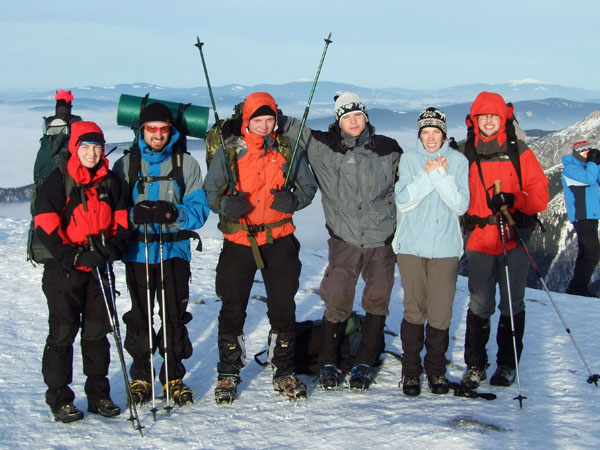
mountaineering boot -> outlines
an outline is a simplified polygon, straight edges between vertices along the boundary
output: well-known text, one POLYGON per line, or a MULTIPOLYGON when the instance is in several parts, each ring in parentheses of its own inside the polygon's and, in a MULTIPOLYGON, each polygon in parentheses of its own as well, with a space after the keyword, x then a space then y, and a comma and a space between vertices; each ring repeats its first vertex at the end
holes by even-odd
POLYGON ((305 384, 296 377, 296 375, 287 375, 273 380, 274 390, 282 395, 287 395, 288 398, 294 400, 299 399, 303 399, 307 398, 307 388, 305 384))
MULTIPOLYGON (((177 405, 182 406, 186 404, 194 402, 194 394, 192 390, 180 379, 176 379, 174 380, 170 380, 168 384, 169 386, 169 396, 177 405)), ((166 398, 166 391, 167 385, 165 384, 162 390, 166 398)))
POLYGON ((496 386, 502 386, 506 387, 510 386, 514 382, 516 373, 515 368, 504 366, 498 366, 497 369, 490 379, 490 384, 496 386))
POLYGON ((140 406, 147 402, 151 400, 152 394, 152 385, 149 381, 141 380, 133 380, 129 382, 132 397, 134 402, 136 406, 140 406))
POLYGON ((402 365, 402 375, 412 379, 419 377, 422 372, 421 357, 420 355, 424 345, 424 332, 425 328, 424 324, 414 324, 402 319, 400 331, 403 352, 401 357, 402 365))
POLYGON ((349 381, 350 389, 354 391, 363 391, 367 390, 373 381, 375 373, 373 368, 371 366, 364 364, 358 364, 352 368, 349 381))
POLYGON ((411 396, 416 396, 420 395, 421 390, 420 381, 420 376, 416 376, 404 375, 398 386, 402 388, 404 395, 411 396))
POLYGON ((241 380, 239 376, 234 374, 219 374, 216 387, 214 391, 215 398, 216 404, 225 404, 223 403, 231 404, 234 400, 237 392, 237 388, 241 380))
MULTIPOLYGON (((516 373, 516 366, 514 354, 514 347, 511 328, 510 316, 501 315, 498 324, 497 339, 498 349, 496 361, 497 361, 497 369, 490 380, 490 384, 497 386, 510 386, 514 381, 516 373)), ((517 363, 520 358, 523 348, 523 338, 525 322, 525 310, 513 316, 515 332, 515 341, 517 352, 517 363)))
POLYGON ((92 413, 98 414, 105 417, 113 417, 118 416, 121 412, 120 408, 108 397, 93 401, 88 401, 88 411, 92 413))
POLYGON ((333 390, 338 388, 340 382, 340 378, 342 371, 332 364, 326 364, 320 367, 319 377, 319 381, 322 389, 327 390, 333 390))
POLYGON ((428 375, 427 378, 430 389, 433 394, 437 394, 441 395, 449 393, 449 385, 448 381, 444 375, 428 375))
POLYGON ((341 343, 345 335, 346 325, 346 321, 335 323, 329 321, 323 316, 322 323, 322 330, 323 330, 320 350, 319 353, 319 366, 322 367, 331 365, 332 366, 337 367, 341 343))
POLYGON ((469 366, 465 372, 461 381, 462 386, 468 389, 476 389, 480 385, 481 381, 484 381, 487 377, 485 368, 481 368, 474 366, 469 366))
POLYGON ((80 420, 84 418, 84 413, 79 409, 72 404, 74 403, 67 403, 53 410, 55 420, 64 423, 68 423, 80 420))

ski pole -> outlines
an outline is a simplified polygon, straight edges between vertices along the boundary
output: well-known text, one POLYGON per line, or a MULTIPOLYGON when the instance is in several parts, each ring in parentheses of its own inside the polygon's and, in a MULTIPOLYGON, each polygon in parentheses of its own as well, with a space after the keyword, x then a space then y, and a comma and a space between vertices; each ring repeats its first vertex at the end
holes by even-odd
POLYGON ((329 44, 332 43, 331 38, 332 33, 330 32, 328 36, 325 40, 325 45, 315 78, 312 87, 299 129, 297 138, 293 150, 291 159, 282 189, 284 191, 289 188, 289 179, 290 179, 300 140, 308 115, 314 92, 316 88, 321 69, 324 61, 329 44))
POLYGON ((231 195, 237 195, 236 183, 227 152, 224 142, 221 124, 218 114, 213 94, 205 61, 202 48, 204 43, 200 41, 197 35, 197 42, 195 45, 199 50, 207 84, 212 106, 214 112, 215 124, 217 128, 220 140, 222 150, 223 150, 229 178, 229 188, 231 195))
POLYGON ((145 259, 146 281, 146 288, 148 323, 149 354, 150 370, 151 374, 150 374, 152 389, 152 406, 151 413, 152 411, 154 421, 156 421, 156 415, 157 411, 155 398, 156 398, 154 382, 155 380, 155 375, 153 359, 154 348, 153 315, 153 307, 151 298, 150 285, 149 260, 148 241, 147 231, 148 229, 148 224, 144 223, 144 241, 145 259))
MULTIPOLYGON (((589 373, 589 377, 587 379, 587 383, 594 384, 598 387, 598 382, 600 379, 600 374, 593 374, 590 367, 587 362, 563 316, 559 308, 546 284, 544 279, 535 263, 535 262, 524 241, 515 229, 515 235, 523 248, 536 275, 542 286, 549 298, 573 344, 589 373)), ((515 222, 507 209, 503 209, 503 212, 506 217, 509 224, 513 226, 515 222)))
MULTIPOLYGON (((114 299, 114 291, 111 278, 112 267, 106 262, 107 277, 109 286, 109 290, 111 294, 111 301, 109 303, 100 269, 96 267, 96 275, 104 302, 111 328, 111 333, 115 341, 125 382, 125 387, 129 402, 130 416, 128 420, 132 422, 133 429, 138 430, 142 438, 143 436, 142 426, 135 405, 132 401, 132 396, 127 373, 119 327, 116 307, 116 303, 114 299)), ((88 241, 91 250, 98 251, 94 247, 92 236, 90 234, 88 241)))
POLYGON ((163 258, 163 247, 162 224, 159 224, 159 241, 160 263, 160 276, 161 298, 162 322, 164 354, 165 380, 166 402, 167 404, 165 408, 169 416, 172 408, 170 404, 169 376, 168 373, 168 353, 167 330, 166 295, 164 279, 163 258))
MULTIPOLYGON (((499 228, 503 252, 506 283, 506 286, 508 298, 511 329, 512 338, 515 363, 515 368, 518 391, 518 396, 512 400, 519 400, 520 407, 522 410, 522 400, 528 398, 521 395, 521 391, 519 371, 519 365, 517 348, 516 343, 516 337, 513 313, 512 299, 508 265, 508 259, 506 247, 506 242, 504 230, 504 225, 503 214, 499 214, 499 228)), ((497 195, 501 191, 500 186, 501 180, 496 180, 494 183, 495 192, 497 195)), ((507 210, 507 206, 503 206, 501 210, 507 210)))

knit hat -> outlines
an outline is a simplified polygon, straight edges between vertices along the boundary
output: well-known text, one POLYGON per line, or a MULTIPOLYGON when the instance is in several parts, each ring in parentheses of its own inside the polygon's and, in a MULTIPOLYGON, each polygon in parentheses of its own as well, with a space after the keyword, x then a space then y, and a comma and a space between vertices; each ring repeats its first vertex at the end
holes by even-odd
POLYGON ((585 156, 581 153, 592 148, 588 141, 582 140, 584 141, 579 141, 574 143, 572 153, 575 158, 583 162, 587 161, 586 160, 586 156, 585 156))
POLYGON ((421 129, 425 127, 434 127, 440 129, 446 138, 447 133, 446 114, 442 111, 434 107, 430 107, 423 111, 420 115, 418 119, 418 135, 420 135, 421 129))
POLYGON ((340 95, 334 97, 335 103, 335 112, 336 120, 338 121, 345 115, 352 112, 362 112, 368 122, 368 116, 364 104, 358 95, 349 92, 345 92, 340 95))
POLYGON ((148 105, 144 108, 140 114, 140 127, 149 122, 155 122, 153 121, 163 122, 171 124, 173 123, 173 116, 170 109, 162 103, 156 102, 148 105))
POLYGON ((261 105, 250 117, 250 119, 261 116, 271 116, 276 117, 276 112, 268 105, 261 105))

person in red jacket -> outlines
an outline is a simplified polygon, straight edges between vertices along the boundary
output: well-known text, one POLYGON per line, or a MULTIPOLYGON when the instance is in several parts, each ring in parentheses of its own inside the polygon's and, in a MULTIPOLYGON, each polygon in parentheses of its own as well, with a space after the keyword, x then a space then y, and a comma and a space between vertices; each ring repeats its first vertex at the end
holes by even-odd
MULTIPOLYGON (((515 226, 523 240, 528 239, 533 225, 533 215, 544 210, 549 200, 548 181, 533 151, 518 138, 508 139, 506 124, 513 128, 512 109, 499 94, 482 91, 473 102, 470 113, 474 134, 460 147, 470 161, 469 179, 470 203, 465 219, 466 228, 471 231, 466 244, 466 253, 469 270, 469 284, 470 299, 466 322, 465 349, 464 355, 467 368, 462 380, 464 386, 474 390, 486 377, 486 369, 488 365, 486 347, 490 333, 490 317, 494 314, 496 302, 496 285, 500 285, 500 316, 496 338, 498 346, 497 357, 497 368, 490 381, 491 385, 508 386, 514 381, 516 364, 513 345, 509 299, 502 242, 499 226, 501 210, 506 207, 516 222, 515 226), (500 181, 500 192, 495 191, 494 186, 496 181, 500 181)), ((524 296, 529 266, 528 258, 515 236, 515 229, 508 226, 503 216, 504 231, 507 253, 507 259, 517 355, 519 359, 523 348, 523 338, 525 323, 525 309, 524 296)))
POLYGON ((290 154, 289 141, 282 137, 277 130, 277 106, 272 96, 265 92, 255 92, 246 98, 241 119, 230 119, 222 133, 232 171, 237 174, 236 192, 231 192, 229 174, 223 150, 218 148, 203 183, 210 208, 220 215, 219 229, 224 233, 224 241, 216 271, 216 292, 223 302, 219 316, 218 338, 219 362, 217 366, 218 378, 215 394, 216 403, 231 403, 234 399, 240 379, 239 373, 245 362, 243 331, 249 297, 257 269, 261 270, 267 295, 267 313, 271 326, 268 360, 273 368, 273 384, 275 391, 294 399, 307 397, 307 388, 295 375, 295 295, 298 289, 301 264, 299 257, 300 244, 292 232, 296 230, 291 218, 295 212, 310 204, 317 190, 317 183, 309 167, 305 153, 299 148, 291 175, 293 189, 283 189, 289 164, 284 154, 290 154))
POLYGON ((45 265, 41 286, 47 298, 49 313, 49 331, 42 359, 42 374, 47 385, 46 400, 57 421, 65 423, 83 419, 83 412, 73 405, 75 396, 69 385, 72 381, 73 369, 73 343, 80 328, 83 371, 86 376, 85 390, 88 401, 88 411, 110 418, 120 414, 120 408, 110 399, 110 385, 107 377, 110 359, 109 344, 106 334, 111 331, 107 310, 96 274, 98 269, 105 271, 108 263, 120 259, 129 242, 126 187, 108 168, 108 162, 104 154, 104 137, 102 131, 95 123, 81 121, 72 124, 69 145, 70 156, 66 168, 59 167, 49 176, 36 197, 34 223, 36 232, 42 244, 49 250, 53 259, 45 265))

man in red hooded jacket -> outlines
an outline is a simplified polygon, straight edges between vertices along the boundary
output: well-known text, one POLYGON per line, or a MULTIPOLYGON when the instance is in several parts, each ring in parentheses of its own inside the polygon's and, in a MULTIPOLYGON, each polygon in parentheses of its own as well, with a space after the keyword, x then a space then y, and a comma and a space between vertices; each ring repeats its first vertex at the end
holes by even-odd
POLYGON ((500 317, 497 334, 497 369, 490 381, 491 385, 508 386, 514 381, 516 364, 514 353, 511 324, 509 298, 512 304, 517 358, 522 354, 525 320, 525 309, 524 296, 529 266, 528 257, 515 238, 515 230, 503 219, 510 289, 510 297, 508 293, 503 248, 499 224, 501 211, 506 208, 515 219, 520 238, 527 239, 533 223, 531 216, 545 209, 549 200, 548 181, 533 151, 518 139, 508 140, 506 125, 508 119, 512 120, 512 109, 499 94, 482 91, 473 102, 470 113, 474 133, 461 148, 471 163, 469 172, 470 204, 466 217, 467 229, 471 230, 466 245, 466 253, 469 270, 469 284, 470 298, 465 339, 465 360, 467 368, 462 380, 464 386, 473 390, 486 378, 487 358, 486 346, 490 332, 490 318, 495 310, 496 283, 500 285, 500 317), (520 175, 511 157, 508 146, 519 149, 513 157, 518 160, 520 175), (499 193, 494 187, 497 181, 501 182, 499 193))
POLYGON ((69 145, 70 157, 64 174, 59 167, 49 176, 36 197, 34 223, 39 239, 53 257, 45 266, 41 285, 47 298, 49 314, 49 331, 42 359, 42 373, 47 386, 46 401, 52 410, 56 420, 64 423, 83 419, 83 412, 73 405, 75 395, 69 386, 73 376, 73 343, 80 328, 83 370, 86 377, 85 390, 88 400, 88 411, 108 417, 120 414, 120 408, 111 401, 108 376, 110 358, 107 334, 111 329, 104 300, 96 274, 98 269, 103 272, 107 264, 121 258, 129 240, 126 186, 108 168, 108 161, 104 154, 104 137, 102 131, 95 123, 80 121, 72 124, 69 145))
POLYGON ((289 190, 283 189, 289 165, 282 147, 290 144, 279 136, 277 126, 277 105, 272 96, 265 92, 255 92, 246 98, 241 119, 229 119, 223 132, 225 146, 230 160, 226 162, 223 149, 217 150, 205 178, 204 187, 210 208, 221 216, 219 226, 225 237, 216 272, 216 292, 223 301, 219 317, 218 346, 220 359, 217 366, 218 378, 215 396, 217 403, 231 403, 234 399, 240 379, 239 373, 245 362, 243 331, 247 305, 257 269, 261 270, 267 295, 267 314, 271 327, 268 362, 273 366, 273 384, 275 391, 294 399, 307 397, 306 387, 295 375, 295 295, 298 289, 301 264, 299 257, 300 244, 293 234, 295 227, 292 221, 293 213, 310 204, 317 190, 317 185, 303 150, 299 148, 290 178, 293 188, 289 190), (235 192, 231 192, 227 163, 231 164, 231 172, 236 174, 235 192))

